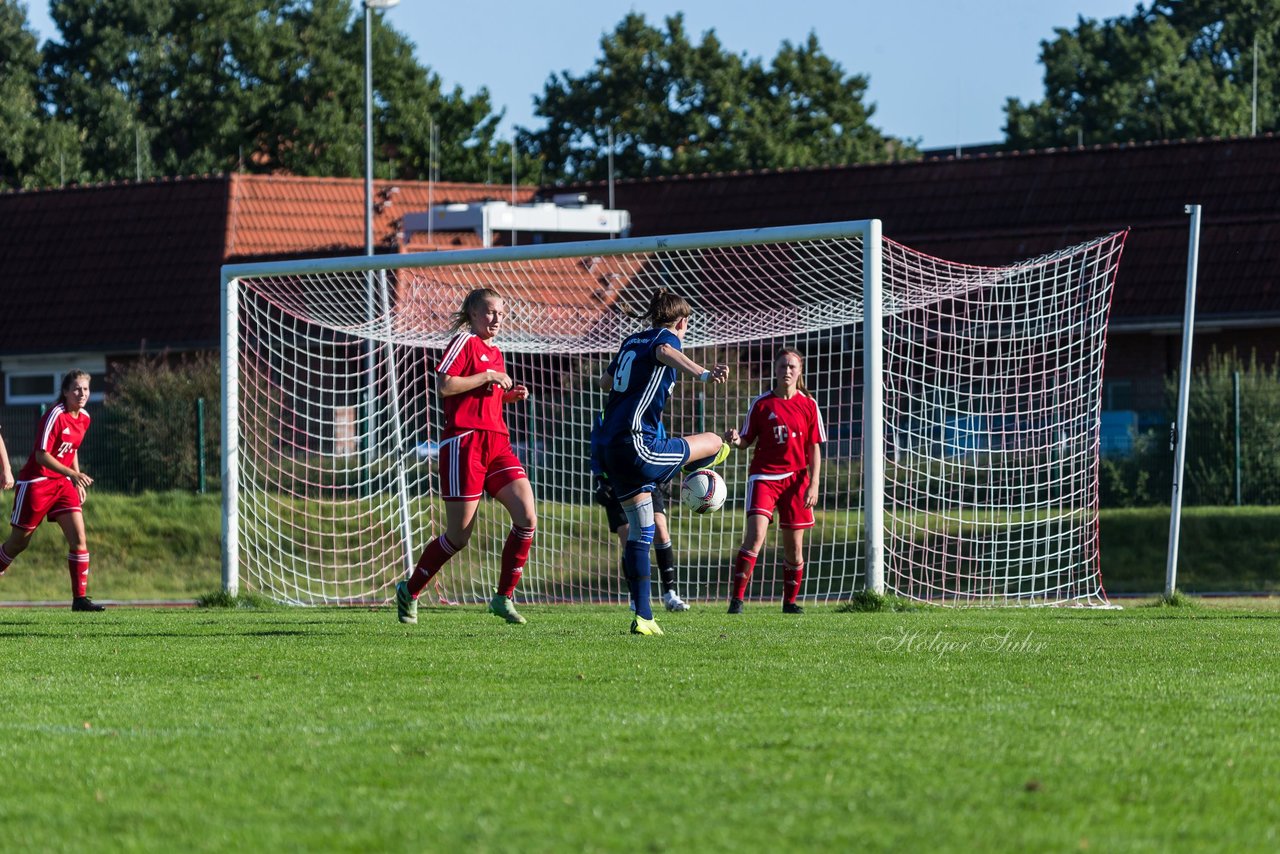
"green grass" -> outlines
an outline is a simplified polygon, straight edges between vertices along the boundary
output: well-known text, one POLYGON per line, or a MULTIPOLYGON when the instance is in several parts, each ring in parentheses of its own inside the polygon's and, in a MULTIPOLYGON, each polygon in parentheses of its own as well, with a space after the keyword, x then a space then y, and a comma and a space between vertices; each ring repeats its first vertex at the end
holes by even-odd
MULTIPOLYGON (((132 496, 95 492, 86 506, 86 520, 92 563, 91 596, 116 600, 161 599, 195 599, 220 585, 220 496, 170 492, 132 496)), ((1185 508, 1179 554, 1178 589, 1192 592, 1280 592, 1280 507, 1212 508, 1185 508)), ((1168 507, 1102 511, 1100 522, 1103 585, 1109 593, 1147 593, 1163 590, 1169 519, 1168 507)), ((568 567, 585 567, 588 571, 613 572, 614 545, 598 507, 557 505, 540 519, 540 540, 565 549, 534 571, 570 580, 568 567)), ((0 601, 60 601, 68 597, 69 585, 65 568, 66 545, 57 527, 46 523, 37 533, 32 546, 0 581, 0 601)), ((741 539, 741 514, 728 512, 699 517, 677 511, 671 528, 684 566, 726 560, 741 539), (695 553, 695 532, 705 546, 695 553)), ((857 527, 858 515, 824 511, 810 539, 810 566, 815 567, 841 559, 828 542, 837 527, 857 527)), ((413 514, 442 518, 438 506, 424 502, 413 508, 413 514)), ((485 501, 481 518, 505 517, 499 505, 485 501)), ((366 524, 357 503, 345 523, 355 527, 366 524)), ((341 513, 331 524, 336 536, 348 533, 341 513)))
POLYGON ((114 609, 98 616, 48 609, 0 611, 1 769, 0 850, 851 851, 1274 850, 1280 833, 1280 643, 1280 609, 1133 608, 1122 611, 928 609, 907 613, 844 613, 816 605, 798 619, 758 606, 732 619, 717 605, 661 617, 665 638, 631 637, 621 608, 528 606, 529 626, 510 627, 474 608, 424 608, 420 626, 401 626, 388 609, 114 609))
MULTIPOLYGON (((84 510, 91 561, 90 596, 112 599, 190 599, 220 584, 220 495, 202 495, 179 491, 132 496, 92 492, 84 510)), ((67 544, 58 525, 45 523, 37 531, 30 546, 0 581, 0 601, 53 601, 69 599, 70 591, 66 562, 67 544)), ((6 493, 0 503, 10 508, 12 493, 6 493)))

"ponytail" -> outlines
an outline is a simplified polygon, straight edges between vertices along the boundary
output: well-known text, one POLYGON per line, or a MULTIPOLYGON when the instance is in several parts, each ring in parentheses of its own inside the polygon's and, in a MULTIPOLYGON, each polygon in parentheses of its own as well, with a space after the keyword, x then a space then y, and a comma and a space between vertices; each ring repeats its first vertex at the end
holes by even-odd
POLYGON ((664 287, 654 293, 645 312, 638 315, 624 309, 624 313, 634 318, 647 322, 654 327, 666 327, 672 325, 682 318, 686 318, 692 316, 692 308, 685 298, 669 291, 664 287))
POLYGON ((469 292, 465 298, 459 310, 450 314, 450 332, 456 332, 471 324, 470 312, 488 299, 501 299, 500 295, 495 290, 488 288, 477 288, 469 292))

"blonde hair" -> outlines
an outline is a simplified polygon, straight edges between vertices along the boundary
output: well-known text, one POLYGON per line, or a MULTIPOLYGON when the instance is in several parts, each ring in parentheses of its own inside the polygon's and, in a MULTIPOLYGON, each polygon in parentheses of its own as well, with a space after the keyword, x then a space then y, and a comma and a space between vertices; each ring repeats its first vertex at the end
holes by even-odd
POLYGON ((803 354, 797 349, 792 347, 783 347, 776 353, 773 361, 774 369, 774 378, 776 381, 776 368, 779 361, 787 355, 791 355, 796 357, 800 363, 800 367, 801 371, 797 378, 797 389, 803 393, 808 394, 808 389, 804 381, 803 373, 805 358, 803 354))
POLYGON ((482 305, 487 299, 502 299, 501 295, 493 289, 487 288, 478 288, 470 291, 464 299, 459 310, 450 315, 450 331, 456 332, 471 324, 470 311, 482 305))

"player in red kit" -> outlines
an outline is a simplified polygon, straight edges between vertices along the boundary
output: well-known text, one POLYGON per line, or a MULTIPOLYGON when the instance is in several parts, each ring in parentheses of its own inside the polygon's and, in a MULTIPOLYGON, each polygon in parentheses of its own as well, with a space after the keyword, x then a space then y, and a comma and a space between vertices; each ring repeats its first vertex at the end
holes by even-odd
POLYGON ((506 311, 502 296, 488 288, 472 290, 452 318, 455 335, 446 347, 436 372, 436 385, 444 403, 445 426, 440 446, 439 473, 446 514, 446 531, 427 545, 411 575, 396 585, 397 614, 401 622, 417 623, 417 597, 446 562, 469 543, 480 500, 486 492, 505 506, 513 523, 502 553, 500 581, 488 610, 510 623, 523 624, 527 620, 517 612, 511 599, 529 554, 536 525, 534 496, 526 473, 510 444, 502 405, 527 399, 530 392, 507 375, 502 352, 493 343, 506 311))
POLYGON ((741 432, 730 428, 724 439, 735 448, 756 444, 749 468, 747 494, 747 519, 742 545, 734 561, 733 586, 728 613, 739 614, 758 555, 765 542, 769 523, 777 514, 784 553, 784 613, 799 614, 803 609, 795 602, 801 585, 804 564, 803 547, 804 531, 814 525, 813 509, 817 503, 821 456, 820 445, 826 441, 825 425, 814 400, 808 396, 803 380, 803 357, 796 349, 783 348, 775 358, 772 388, 752 401, 741 432))
POLYGON ((60 524, 68 544, 68 565, 71 581, 73 611, 102 611, 104 606, 94 603, 86 594, 90 563, 81 504, 93 479, 79 469, 78 450, 90 425, 90 415, 83 409, 89 398, 89 375, 83 371, 72 371, 64 377, 59 400, 45 412, 39 421, 35 446, 26 464, 19 472, 11 521, 12 533, 0 549, 0 574, 4 573, 18 555, 27 548, 36 529, 45 518, 60 524))

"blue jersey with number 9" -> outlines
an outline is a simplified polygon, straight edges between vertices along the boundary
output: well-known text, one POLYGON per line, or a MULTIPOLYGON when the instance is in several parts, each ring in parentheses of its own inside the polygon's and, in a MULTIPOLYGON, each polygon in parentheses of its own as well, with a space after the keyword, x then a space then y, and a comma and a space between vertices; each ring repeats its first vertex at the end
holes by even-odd
POLYGON ((656 357, 657 348, 661 343, 681 351, 680 339, 669 329, 662 327, 639 332, 625 339, 608 369, 613 378, 613 383, 600 426, 600 444, 605 445, 631 444, 636 433, 643 435, 645 445, 664 435, 660 417, 677 377, 676 370, 659 362, 656 357))

